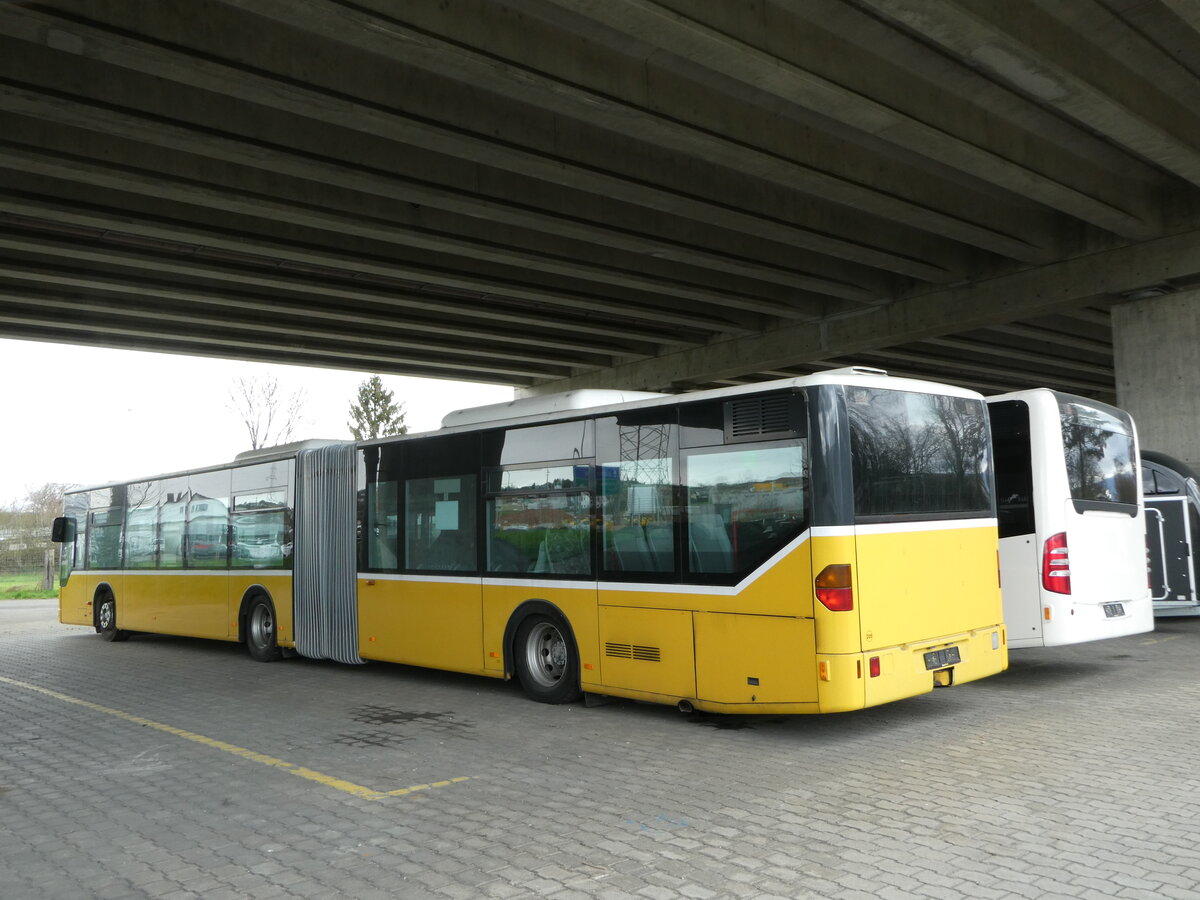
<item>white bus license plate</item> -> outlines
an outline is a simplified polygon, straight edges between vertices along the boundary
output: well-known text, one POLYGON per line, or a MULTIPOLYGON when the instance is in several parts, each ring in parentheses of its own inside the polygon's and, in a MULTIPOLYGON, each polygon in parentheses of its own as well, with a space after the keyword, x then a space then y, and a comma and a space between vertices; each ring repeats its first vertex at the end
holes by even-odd
POLYGON ((1118 617, 1124 615, 1123 603, 1116 602, 1118 603, 1107 603, 1103 605, 1104 612, 1106 617, 1118 617))
POLYGON ((927 670, 933 670, 947 667, 959 663, 961 660, 959 648, 955 647, 941 649, 924 653, 924 657, 925 665, 927 670))

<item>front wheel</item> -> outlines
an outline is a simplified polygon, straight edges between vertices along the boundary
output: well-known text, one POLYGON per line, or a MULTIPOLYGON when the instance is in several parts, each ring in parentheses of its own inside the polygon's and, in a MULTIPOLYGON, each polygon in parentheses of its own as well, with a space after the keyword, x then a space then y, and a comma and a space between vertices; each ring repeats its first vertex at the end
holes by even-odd
POLYGON ((535 701, 556 704, 577 700, 581 693, 578 654, 566 624, 556 617, 545 615, 534 615, 524 620, 517 631, 514 658, 514 664, 519 681, 526 694, 535 701))
POLYGON ((267 662, 281 659, 282 653, 277 644, 277 624, 273 606, 270 600, 264 597, 258 597, 251 601, 246 617, 244 633, 245 643, 250 656, 256 661, 267 662))
POLYGON ((101 598, 97 612, 95 629, 104 641, 113 642, 123 641, 128 639, 130 632, 116 628, 116 610, 115 599, 110 594, 101 598))

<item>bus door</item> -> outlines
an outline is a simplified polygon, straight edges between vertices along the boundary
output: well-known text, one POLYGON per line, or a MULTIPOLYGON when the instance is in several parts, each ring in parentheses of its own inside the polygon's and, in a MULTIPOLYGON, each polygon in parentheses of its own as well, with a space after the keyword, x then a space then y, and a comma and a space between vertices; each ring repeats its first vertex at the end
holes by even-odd
MULTIPOLYGON (((1007 629, 1010 647, 1017 648, 1043 645, 1043 620, 1039 573, 1041 564, 1040 544, 1034 531, 1010 536, 1002 536, 999 541, 1000 582, 1002 587, 1004 618, 1007 629)), ((1001 527, 1003 535, 1003 517, 1001 527)))
POLYGON ((1186 496, 1146 498, 1146 538, 1152 597, 1157 611, 1176 609, 1182 604, 1195 605, 1197 601, 1193 567, 1191 524, 1186 496))

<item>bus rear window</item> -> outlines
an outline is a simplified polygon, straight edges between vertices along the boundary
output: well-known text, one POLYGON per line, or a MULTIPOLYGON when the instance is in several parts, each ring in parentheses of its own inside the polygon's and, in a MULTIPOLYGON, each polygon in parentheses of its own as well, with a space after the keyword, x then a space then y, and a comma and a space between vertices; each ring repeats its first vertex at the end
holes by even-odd
POLYGON ((987 419, 983 402, 976 399, 853 386, 846 386, 845 393, 849 421, 856 519, 878 521, 896 517, 943 518, 993 515, 989 463, 987 419))
POLYGON ((1078 506, 1096 504, 1137 504, 1136 455, 1131 423, 1127 416, 1071 399, 1060 398, 1059 405, 1065 460, 1071 496, 1078 506))

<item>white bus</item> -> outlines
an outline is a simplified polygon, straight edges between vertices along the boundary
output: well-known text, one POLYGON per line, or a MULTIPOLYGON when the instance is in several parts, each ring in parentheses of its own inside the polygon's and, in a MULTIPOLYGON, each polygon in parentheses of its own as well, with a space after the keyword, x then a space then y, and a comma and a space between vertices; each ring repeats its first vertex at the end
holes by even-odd
POLYGON ((1147 579, 1145 527, 1134 422, 1125 411, 1087 399, 1042 388, 988 397, 995 460, 1000 544, 1000 565, 1004 613, 1011 648, 1056 646, 1153 630, 1153 612, 1147 579))

